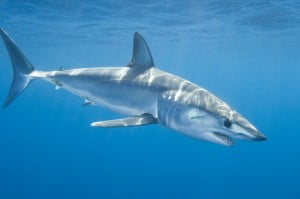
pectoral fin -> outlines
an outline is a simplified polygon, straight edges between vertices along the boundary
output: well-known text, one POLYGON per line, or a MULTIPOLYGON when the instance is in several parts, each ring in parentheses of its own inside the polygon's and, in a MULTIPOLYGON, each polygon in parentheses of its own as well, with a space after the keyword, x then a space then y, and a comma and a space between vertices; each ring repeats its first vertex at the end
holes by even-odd
POLYGON ((111 120, 95 122, 91 123, 91 126, 98 127, 106 128, 111 127, 120 127, 137 126, 151 124, 157 123, 157 119, 150 114, 149 114, 146 113, 139 116, 130 117, 121 119, 111 120))

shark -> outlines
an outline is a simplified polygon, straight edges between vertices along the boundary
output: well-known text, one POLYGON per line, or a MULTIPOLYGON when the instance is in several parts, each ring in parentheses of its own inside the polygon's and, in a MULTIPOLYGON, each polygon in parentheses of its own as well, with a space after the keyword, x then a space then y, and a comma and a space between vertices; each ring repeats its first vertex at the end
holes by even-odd
POLYGON ((153 124, 158 124, 193 138, 226 146, 233 146, 236 140, 262 141, 267 139, 261 132, 239 113, 219 98, 204 88, 183 78, 156 68, 149 47, 141 34, 135 32, 133 38, 133 51, 131 60, 127 65, 120 67, 107 67, 79 68, 67 70, 62 68, 54 71, 43 71, 37 70, 25 56, 6 32, 1 28, 0 33, 9 55, 13 71, 13 78, 9 92, 3 106, 5 108, 34 80, 38 79, 46 81, 52 84, 57 88, 62 88, 84 99, 84 105, 92 105, 105 107, 124 116, 117 119, 104 121, 96 121, 89 124, 94 127, 104 128, 137 126, 153 124))

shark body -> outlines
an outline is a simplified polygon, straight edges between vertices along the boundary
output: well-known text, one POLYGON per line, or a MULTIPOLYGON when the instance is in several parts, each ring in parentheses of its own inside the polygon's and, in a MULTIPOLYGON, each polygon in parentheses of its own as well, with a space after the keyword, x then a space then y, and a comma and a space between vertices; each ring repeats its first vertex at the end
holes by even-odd
POLYGON ((138 33, 134 33, 133 51, 133 55, 130 63, 123 67, 109 67, 87 68, 67 70, 49 71, 50 72, 36 70, 17 47, 11 38, 1 28, 0 32, 11 59, 14 73, 14 77, 9 94, 4 104, 4 108, 11 103, 27 86, 34 79, 40 79, 45 80, 53 84, 58 88, 62 88, 83 98, 86 105, 90 104, 105 107, 130 117, 120 119, 105 121, 93 122, 90 126, 101 127, 119 127, 145 125, 158 123, 164 126, 198 139, 204 140, 228 146, 234 145, 234 139, 257 140, 265 140, 265 136, 260 133, 254 126, 224 102, 220 99, 205 89, 189 81, 175 75, 160 70, 155 67, 150 50, 143 37, 138 33))

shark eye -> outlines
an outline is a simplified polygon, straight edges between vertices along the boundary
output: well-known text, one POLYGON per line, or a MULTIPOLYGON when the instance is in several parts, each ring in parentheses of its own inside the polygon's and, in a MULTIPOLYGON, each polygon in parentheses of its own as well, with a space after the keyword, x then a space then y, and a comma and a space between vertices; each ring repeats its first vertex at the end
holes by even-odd
POLYGON ((228 128, 230 128, 232 124, 230 120, 228 119, 227 118, 224 122, 224 126, 228 128))

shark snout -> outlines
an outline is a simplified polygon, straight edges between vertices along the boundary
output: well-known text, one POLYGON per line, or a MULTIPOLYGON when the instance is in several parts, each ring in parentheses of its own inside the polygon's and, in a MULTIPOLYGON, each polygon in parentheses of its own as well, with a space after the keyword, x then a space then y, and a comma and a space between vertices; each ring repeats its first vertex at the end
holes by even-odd
POLYGON ((246 133, 243 134, 247 137, 245 138, 248 138, 249 140, 256 141, 264 141, 266 140, 266 136, 265 136, 258 130, 253 126, 252 126, 249 128, 250 127, 244 128, 246 132, 246 133))
POLYGON ((249 122, 247 120, 243 119, 238 122, 234 123, 231 127, 231 131, 232 130, 234 135, 239 139, 243 139, 251 141, 264 141, 266 140, 266 136, 265 136, 255 127, 249 122))
POLYGON ((239 131, 238 134, 237 132, 238 138, 247 140, 252 141, 265 141, 267 139, 266 136, 265 136, 260 132, 256 130, 250 129, 243 129, 243 131, 239 131))
POLYGON ((267 140, 266 135, 265 137, 262 133, 258 132, 257 133, 256 135, 255 135, 253 140, 258 141, 263 141, 267 140))

